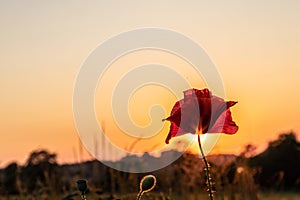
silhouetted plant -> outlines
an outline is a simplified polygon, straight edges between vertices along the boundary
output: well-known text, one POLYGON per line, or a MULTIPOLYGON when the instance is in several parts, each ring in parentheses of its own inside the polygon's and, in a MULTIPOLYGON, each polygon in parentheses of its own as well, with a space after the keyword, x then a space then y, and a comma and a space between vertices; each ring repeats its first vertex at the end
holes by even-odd
POLYGON ((59 177, 58 166, 56 160, 56 154, 49 153, 48 151, 44 150, 38 150, 31 152, 31 153, 27 161, 27 162, 26 166, 22 168, 21 174, 21 178, 22 186, 25 187, 27 192, 29 193, 33 193, 33 191, 37 191, 41 189, 42 188, 49 188, 51 192, 55 192, 59 190, 60 188, 60 182, 58 181, 59 177))
POLYGON ((249 166, 257 168, 257 172, 255 176, 256 182, 262 184, 260 185, 266 188, 283 189, 281 190, 292 188, 296 189, 300 189, 300 170, 300 143, 296 139, 295 133, 291 132, 293 133, 280 134, 277 140, 270 142, 268 147, 265 151, 260 154, 249 159, 249 166))
POLYGON ((7 194, 19 194, 18 185, 17 187, 18 171, 18 166, 16 162, 9 164, 4 170, 4 179, 3 183, 4 185, 4 189, 7 194))
POLYGON ((87 181, 85 180, 78 180, 77 183, 77 187, 78 189, 81 193, 81 198, 82 200, 86 200, 86 194, 85 194, 88 188, 87 187, 87 181))
POLYGON ((140 187, 139 185, 140 190, 137 196, 137 200, 140 200, 143 194, 152 190, 153 190, 156 185, 156 177, 152 175, 146 175, 148 176, 144 176, 140 182, 140 187))

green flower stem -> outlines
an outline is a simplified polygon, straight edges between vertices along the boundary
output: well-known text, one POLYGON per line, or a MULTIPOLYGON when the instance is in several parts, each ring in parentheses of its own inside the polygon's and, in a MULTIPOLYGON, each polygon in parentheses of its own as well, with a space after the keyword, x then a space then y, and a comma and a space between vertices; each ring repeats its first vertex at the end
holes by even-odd
POLYGON ((210 174, 209 165, 206 158, 202 148, 200 138, 200 134, 196 134, 198 135, 198 143, 201 154, 205 165, 207 182, 208 189, 210 200, 213 200, 213 194, 212 187, 211 178, 210 174))

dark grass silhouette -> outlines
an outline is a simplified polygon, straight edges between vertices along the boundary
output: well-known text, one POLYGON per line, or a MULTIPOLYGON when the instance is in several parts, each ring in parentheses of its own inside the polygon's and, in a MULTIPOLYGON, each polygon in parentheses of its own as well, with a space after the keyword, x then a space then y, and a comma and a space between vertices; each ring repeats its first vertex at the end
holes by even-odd
MULTIPOLYGON (((56 155, 45 150, 36 150, 29 155, 26 165, 22 166, 12 163, 0 171, 0 193, 1 199, 13 198, 18 199, 80 199, 80 193, 77 189, 76 185, 76 181, 80 179, 84 179, 88 181, 89 189, 86 193, 87 199, 135 199, 139 185, 140 180, 147 174, 135 174, 118 171, 107 167, 100 162, 95 160, 77 164, 71 164, 59 165, 56 161, 56 155)), ((258 199, 268 199, 265 193, 271 191, 289 192, 290 193, 300 191, 300 183, 299 160, 300 152, 299 144, 294 133, 287 133, 279 135, 278 139, 270 142, 268 148, 261 153, 255 155, 251 152, 254 148, 246 148, 239 156, 229 155, 213 155, 207 156, 208 163, 211 165, 211 175, 215 183, 214 187, 218 190, 215 194, 215 199, 249 199, 253 200, 258 199)), ((150 193, 145 194, 145 199, 197 199, 208 198, 206 193, 206 180, 204 171, 199 173, 199 169, 203 169, 204 165, 196 154, 184 153, 180 158, 170 165, 162 169, 153 172, 157 179, 156 186, 150 193)), ((153 158, 153 161, 159 162, 161 158, 153 158)), ((165 152, 165 154, 176 154, 176 152, 165 152)))

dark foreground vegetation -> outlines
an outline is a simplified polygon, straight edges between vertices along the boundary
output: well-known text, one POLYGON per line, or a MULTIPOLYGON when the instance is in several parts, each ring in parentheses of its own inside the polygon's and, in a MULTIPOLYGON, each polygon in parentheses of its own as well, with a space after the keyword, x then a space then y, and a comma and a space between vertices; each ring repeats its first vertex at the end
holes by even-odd
MULTIPOLYGON (((0 198, 9 199, 80 199, 80 194, 76 187, 76 181, 80 179, 84 179, 88 181, 88 188, 87 199, 135 199, 138 189, 138 183, 145 174, 126 173, 112 169, 95 160, 77 164, 58 165, 56 161, 56 155, 45 150, 36 150, 29 155, 26 165, 20 166, 15 163, 11 163, 5 168, 0 170, 0 198)), ((241 199, 245 200, 250 199, 269 199, 263 194, 266 192, 297 193, 300 189, 300 144, 297 140, 294 133, 280 134, 278 139, 269 143, 268 148, 263 152, 259 154, 254 153, 255 147, 251 145, 247 145, 243 153, 239 156, 229 155, 215 155, 207 156, 211 166, 212 177, 215 183, 214 187, 217 192, 215 194, 215 199, 241 199)), ((185 153, 180 158, 170 165, 157 171, 151 172, 157 177, 157 184, 155 189, 142 199, 207 199, 205 179, 205 173, 203 170, 203 164, 197 155, 185 153)), ((166 156, 176 156, 179 152, 173 151, 163 153, 161 158, 152 158, 151 162, 158 162, 166 156)), ((131 159, 131 165, 134 166, 134 158, 125 158, 126 159, 131 159)), ((128 162, 121 161, 116 164, 121 165, 128 162)), ((149 154, 143 155, 149 160, 149 154)))

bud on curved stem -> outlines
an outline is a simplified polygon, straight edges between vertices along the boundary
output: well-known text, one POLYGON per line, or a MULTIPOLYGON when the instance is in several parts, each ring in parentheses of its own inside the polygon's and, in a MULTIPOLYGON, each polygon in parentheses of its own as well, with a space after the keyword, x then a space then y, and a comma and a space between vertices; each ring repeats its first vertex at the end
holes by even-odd
POLYGON ((148 176, 144 176, 140 182, 140 190, 137 196, 137 200, 140 200, 142 196, 145 192, 149 192, 149 191, 153 190, 156 185, 156 177, 153 175, 146 175, 148 176))

